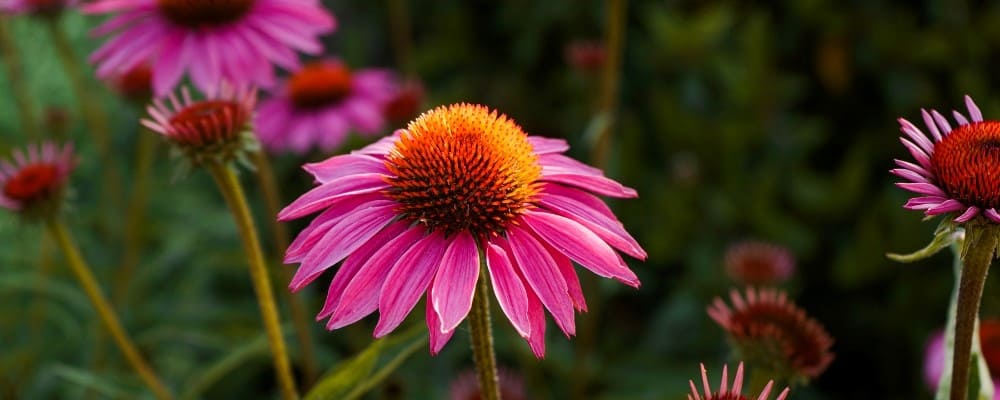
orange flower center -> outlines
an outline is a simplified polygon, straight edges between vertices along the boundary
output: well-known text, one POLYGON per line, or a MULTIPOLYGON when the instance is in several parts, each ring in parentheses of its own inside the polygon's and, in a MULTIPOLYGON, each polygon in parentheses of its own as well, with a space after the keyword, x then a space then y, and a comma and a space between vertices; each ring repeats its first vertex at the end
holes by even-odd
POLYGON ((52 164, 34 164, 22 168, 12 177, 5 184, 3 190, 6 197, 23 202, 27 201, 36 200, 49 194, 57 187, 59 175, 57 166, 52 164))
POLYGON ((530 207, 539 191, 540 166, 525 133, 514 121, 483 106, 466 104, 437 107, 425 113, 410 123, 384 162, 394 176, 388 180, 392 187, 387 194, 400 204, 399 212, 408 218, 434 229, 442 229, 447 233, 469 231, 475 234, 501 234, 517 216, 530 207))
POLYGON ((249 12, 254 4, 255 0, 156 0, 160 10, 167 19, 178 25, 193 28, 210 27, 224 25, 238 20, 249 12))
POLYGON ((184 108, 171 117, 169 121, 172 131, 169 135, 176 142, 187 145, 199 145, 224 141, 233 138, 243 130, 250 117, 248 110, 238 103, 230 101, 212 100, 192 104, 184 108))
POLYGON ((352 86, 352 78, 351 71, 344 65, 337 63, 324 63, 320 62, 307 65, 290 77, 288 85, 291 99, 296 107, 302 109, 315 109, 339 102, 351 92, 352 86))
POLYGON ((985 208, 1000 208, 1000 174, 996 174, 1000 167, 1000 123, 993 121, 985 121, 959 126, 941 140, 935 147, 933 156, 931 157, 932 173, 937 177, 942 188, 951 197, 965 204, 985 208))

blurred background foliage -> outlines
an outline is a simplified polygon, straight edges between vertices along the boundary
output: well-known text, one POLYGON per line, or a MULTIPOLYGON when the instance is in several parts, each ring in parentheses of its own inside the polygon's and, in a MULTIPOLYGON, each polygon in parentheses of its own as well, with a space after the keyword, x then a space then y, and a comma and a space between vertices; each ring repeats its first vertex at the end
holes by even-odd
MULTIPOLYGON (((1000 115, 995 67, 1000 43, 1000 3, 981 1, 857 1, 811 0, 780 2, 634 0, 629 2, 620 99, 606 174, 639 190, 640 199, 612 203, 620 218, 650 254, 648 262, 629 261, 644 283, 638 292, 608 281, 593 281, 587 296, 592 312, 578 317, 583 337, 568 340, 550 329, 547 358, 538 362, 504 319, 494 318, 500 364, 525 376, 531 398, 680 399, 703 361, 716 376, 729 355, 723 332, 704 314, 706 304, 735 287, 722 270, 722 256, 727 246, 746 237, 766 240, 788 246, 798 258, 798 272, 785 289, 835 337, 836 361, 811 387, 793 389, 792 399, 930 398, 920 376, 927 334, 943 325, 952 277, 947 253, 911 266, 889 262, 883 253, 913 251, 928 242, 935 225, 900 207, 908 195, 892 185, 892 159, 908 157, 898 141, 897 116, 919 121, 919 108, 959 109, 964 93, 974 96, 987 117, 1000 115)), ((156 162, 140 268, 120 308, 127 328, 163 377, 178 393, 204 384, 203 398, 267 398, 276 387, 235 228, 216 190, 203 172, 172 181, 173 164, 162 147, 156 162)), ((567 45, 603 39, 606 3, 594 0, 508 1, 407 1, 412 29, 412 69, 427 87, 426 107, 460 101, 488 104, 510 115, 532 134, 567 138, 573 156, 587 161, 598 116, 599 73, 574 67, 566 59, 567 45)), ((94 313, 40 229, 0 212, 0 398, 130 398, 142 390, 96 322, 94 313)), ((5 20, 24 61, 27 83, 49 134, 73 139, 82 160, 71 181, 74 191, 68 220, 107 291, 116 274, 124 212, 107 207, 101 195, 100 167, 43 23, 28 17, 5 20)), ((327 40, 329 50, 357 66, 396 66, 386 2, 326 1, 342 25, 327 40)), ((367 397, 371 399, 443 398, 457 372, 471 367, 466 335, 460 334, 434 359, 422 348, 367 397)), ((140 111, 94 81, 114 122, 114 154, 129 186, 140 111)), ((327 370, 369 346, 373 319, 328 334, 319 323, 312 325, 322 367, 327 370)), ((276 160, 286 202, 311 187, 299 164, 330 156, 314 153, 306 157, 282 156, 276 160)), ((0 74, 0 146, 25 143, 6 76, 0 74)), ((72 34, 77 56, 83 58, 99 44, 86 33, 100 20, 70 12, 59 23, 72 34)), ((983 315, 1000 317, 1000 291, 994 279, 987 283, 983 315)), ((315 284, 303 291, 310 314, 319 310, 326 287, 315 284)), ((246 180, 262 229, 268 221, 252 180, 246 180)), ((422 327, 422 312, 406 324, 422 327)), ((342 151, 364 144, 359 138, 342 151)))

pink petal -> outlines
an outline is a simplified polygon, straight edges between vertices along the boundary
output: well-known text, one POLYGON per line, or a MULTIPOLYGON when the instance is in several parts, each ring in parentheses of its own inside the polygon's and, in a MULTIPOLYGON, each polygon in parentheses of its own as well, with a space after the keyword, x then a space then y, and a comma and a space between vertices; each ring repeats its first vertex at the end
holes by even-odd
POLYGON ((527 141, 532 145, 534 153, 541 155, 551 153, 561 153, 569 150, 569 145, 564 139, 557 139, 538 136, 529 136, 527 141))
POLYGON ((600 276, 613 278, 634 287, 639 287, 639 281, 636 275, 622 263, 620 259, 610 247, 595 234, 588 229, 576 222, 567 218, 541 211, 534 210, 527 212, 524 216, 523 221, 544 240, 576 262, 600 276))
POLYGON ((441 317, 441 332, 453 331, 467 315, 471 308, 479 274, 480 262, 476 242, 469 232, 461 232, 454 237, 445 252, 434 279, 432 294, 433 307, 441 317))
POLYGON ((934 176, 923 168, 918 165, 908 162, 901 160, 894 160, 897 165, 901 167, 915 172, 923 176, 928 177, 934 176))
POLYGON ((529 319, 527 294, 523 285, 507 255, 499 245, 487 243, 486 247, 487 264, 494 293, 501 309, 514 327, 521 336, 526 338, 530 336, 531 330, 531 323, 529 319))
POLYGON ((995 208, 991 208, 986 210, 985 211, 984 209, 983 214, 992 221, 996 223, 1000 223, 1000 213, 997 212, 995 208))
POLYGON ((980 209, 974 206, 970 206, 965 212, 954 219, 955 222, 966 222, 970 220, 979 214, 980 209))
POLYGON ((329 317, 336 309, 347 286, 353 279, 364 264, 377 252, 383 248, 392 240, 404 232, 408 227, 408 222, 397 221, 381 230, 373 237, 351 254, 341 265, 330 284, 324 304, 316 319, 320 320, 329 317))
POLYGON ((599 176, 604 176, 603 172, 601 169, 590 166, 574 159, 561 154, 546 154, 539 156, 538 163, 544 167, 549 167, 549 171, 554 171, 599 176))
POLYGON ((913 171, 906 169, 899 168, 901 169, 894 169, 890 170, 890 173, 909 180, 913 182, 922 183, 930 183, 927 178, 913 171))
POLYGON ((947 195, 939 188, 935 185, 930 183, 896 183, 896 186, 912 192, 934 196, 946 197, 947 195))
POLYGON ((424 235, 423 228, 413 227, 392 240, 368 259, 347 286, 342 294, 340 302, 327 325, 327 329, 337 329, 353 323, 359 320, 377 309, 381 288, 395 262, 424 235))
POLYGON ((394 265, 382 286, 379 301, 380 318, 375 328, 374 335, 377 339, 396 329, 427 289, 442 262, 442 258, 447 248, 447 243, 441 233, 435 232, 420 240, 404 253, 394 265))
POLYGON ((594 193, 610 197, 621 198, 635 198, 639 196, 634 189, 626 187, 615 181, 605 177, 574 173, 570 173, 560 170, 543 167, 541 181, 559 183, 588 190, 594 193))
POLYGON ((963 210, 967 207, 957 200, 949 199, 931 208, 927 209, 926 214, 929 215, 934 215, 963 210))
POLYGON ((281 221, 286 221, 302 217, 320 210, 341 199, 362 194, 376 192, 388 187, 383 179, 384 175, 374 173, 346 176, 339 179, 322 184, 306 193, 281 210, 277 218, 281 221))
POLYGON ((430 352, 432 356, 437 355, 454 334, 455 330, 445 331, 440 330, 441 325, 440 318, 432 305, 431 295, 433 291, 433 287, 428 293, 426 301, 426 321, 429 333, 430 352))
POLYGON ((917 162, 926 170, 931 170, 930 157, 921 149, 916 145, 904 138, 900 138, 901 143, 906 147, 917 162))
POLYGON ((581 283, 572 262, 569 257, 554 249, 543 241, 543 244, 555 261, 560 272, 567 284, 567 290, 576 310, 583 312, 587 312, 587 307, 585 298, 583 294, 581 283))
POLYGON ((969 112, 970 117, 973 122, 983 122, 983 116, 980 110, 973 100, 969 95, 964 96, 965 103, 969 112))
POLYGON ((931 110, 931 113, 935 121, 941 129, 942 136, 946 135, 952 131, 952 128, 945 117, 936 110, 931 110))
POLYGON ((360 208, 343 218, 324 235, 315 245, 315 250, 309 252, 294 275, 289 286, 293 291, 297 291, 317 278, 324 271, 345 258, 351 253, 363 245, 389 223, 395 217, 391 210, 396 206, 393 201, 374 202, 370 206, 360 208))
POLYGON ((957 111, 953 110, 953 118, 957 121, 960 126, 969 124, 968 120, 962 114, 957 111))
POLYGON ((647 254, 600 199, 584 191, 570 188, 555 184, 544 184, 543 189, 544 194, 540 199, 540 205, 558 214, 578 222, 591 230, 607 243, 633 257, 643 260, 647 257, 647 254))
POLYGON ((526 231, 519 227, 515 226, 507 231, 510 248, 508 253, 512 254, 525 279, 544 305, 552 315, 558 325, 568 337, 575 334, 575 326, 572 300, 568 297, 568 288, 552 257, 530 232, 526 231))
POLYGON ((914 125, 907 120, 899 117, 898 122, 901 126, 900 130, 910 138, 928 155, 933 154, 934 144, 914 125))
POLYGON ((358 155, 347 155, 336 156, 317 163, 309 163, 304 165, 303 168, 315 177, 319 183, 327 183, 345 176, 351 175, 376 173, 379 174, 388 174, 383 161, 370 156, 358 155))
POLYGON ((301 262, 310 253, 318 250, 316 244, 334 226, 341 223, 345 216, 360 208, 368 206, 373 203, 387 201, 380 193, 370 193, 361 195, 344 198, 331 204, 310 223, 291 244, 286 251, 284 263, 288 264, 301 262))
POLYGON ((941 134, 933 120, 933 117, 925 109, 921 109, 922 117, 935 142, 939 142, 942 138, 941 134))

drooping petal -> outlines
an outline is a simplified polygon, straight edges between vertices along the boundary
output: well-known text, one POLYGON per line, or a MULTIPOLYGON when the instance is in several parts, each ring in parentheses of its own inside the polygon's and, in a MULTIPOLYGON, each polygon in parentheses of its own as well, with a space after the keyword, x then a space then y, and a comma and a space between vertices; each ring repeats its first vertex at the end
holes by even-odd
POLYGON ((440 232, 433 232, 420 240, 404 253, 395 264, 390 271, 381 289, 379 304, 380 317, 373 334, 377 338, 382 337, 396 328, 413 308, 421 296, 425 293, 440 265, 448 243, 440 232))
POLYGON ((456 330, 443 331, 441 328, 442 325, 438 313, 433 309, 431 296, 434 289, 428 291, 426 302, 426 322, 429 333, 429 337, 430 351, 431 355, 437 355, 450 340, 456 330))
POLYGON ((439 268, 434 278, 432 299, 433 307, 441 319, 440 331, 452 331, 457 327, 470 311, 479 275, 480 262, 476 242, 468 232, 461 232, 454 237, 445 252, 439 268))
POLYGON ((529 318, 527 293, 507 255, 500 246, 492 243, 487 243, 486 248, 487 264, 494 293, 501 309, 514 327, 521 336, 527 338, 531 333, 531 323, 529 318))
POLYGON ((383 180, 383 175, 374 173, 347 176, 320 185, 301 196, 279 212, 278 218, 281 222, 299 218, 318 211, 343 198, 382 190, 388 186, 383 180))
POLYGON ((568 337, 575 334, 575 326, 572 299, 569 298, 567 285, 551 256, 530 232, 515 226, 508 231, 509 253, 513 255, 522 274, 534 292, 552 315, 558 325, 568 337))
POLYGON ((613 278, 634 287, 639 287, 639 281, 636 275, 622 263, 620 259, 609 246, 591 231, 573 220, 545 212, 535 210, 525 213, 523 220, 534 232, 551 245, 581 265, 590 270, 599 276, 613 278))
POLYGON ((363 174, 388 174, 383 161, 369 156, 348 154, 348 155, 335 156, 321 162, 304 164, 303 168, 315 177, 320 184, 327 183, 345 176, 363 174))
POLYGON ((543 186, 543 192, 547 194, 541 197, 539 201, 542 206, 558 214, 580 223, 591 230, 607 243, 637 259, 645 259, 647 254, 633 237, 628 233, 603 202, 595 196, 580 190, 549 183, 543 186))

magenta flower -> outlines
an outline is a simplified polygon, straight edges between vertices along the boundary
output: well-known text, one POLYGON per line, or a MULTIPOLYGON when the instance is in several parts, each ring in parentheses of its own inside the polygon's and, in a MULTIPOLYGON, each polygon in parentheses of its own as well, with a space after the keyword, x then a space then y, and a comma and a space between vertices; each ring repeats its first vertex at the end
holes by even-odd
POLYGON ((918 164, 895 159, 898 168, 890 171, 905 180, 896 185, 921 196, 909 199, 904 208, 924 211, 925 215, 953 214, 955 222, 964 223, 981 214, 994 223, 1000 223, 1000 175, 995 174, 1000 167, 1000 158, 996 155, 994 143, 1000 139, 1000 122, 984 120, 981 112, 972 99, 966 95, 965 103, 969 113, 969 119, 957 111, 952 112, 957 125, 954 129, 943 115, 935 110, 921 110, 923 118, 930 135, 926 135, 915 125, 903 118, 898 120, 905 135, 901 140, 918 164))
POLYGON ((72 146, 67 144, 61 148, 52 142, 45 142, 34 147, 28 146, 26 151, 18 149, 13 152, 11 160, 0 160, 0 207, 20 212, 51 211, 57 206, 66 184, 67 179, 75 164, 72 146))
POLYGON ((299 63, 295 50, 310 54, 321 53, 323 48, 317 36, 334 31, 336 21, 316 0, 229 0, 207 1, 175 0, 99 0, 82 8, 87 13, 117 13, 114 17, 93 31, 97 35, 118 34, 90 56, 92 61, 98 65, 97 74, 101 79, 120 74, 143 62, 150 61, 153 67, 153 85, 156 96, 164 96, 172 90, 186 72, 193 82, 202 92, 211 93, 223 80, 236 85, 254 85, 266 87, 273 84, 274 74, 272 63, 288 69, 298 69, 299 63))
POLYGON ((636 288, 640 281, 614 249, 643 260, 647 255, 597 195, 624 198, 636 198, 636 192, 604 176, 602 172, 560 154, 569 148, 563 140, 527 136, 515 122, 483 106, 459 104, 432 109, 409 124, 408 128, 355 152, 304 166, 320 184, 281 211, 279 219, 285 221, 321 212, 288 248, 285 263, 301 263, 289 286, 294 292, 309 284, 332 266, 343 261, 332 282, 319 319, 329 318, 327 329, 343 328, 378 310, 380 315, 373 335, 380 338, 396 328, 426 292, 426 317, 432 353, 438 353, 470 311, 482 261, 501 309, 538 358, 544 355, 545 308, 567 336, 575 334, 574 310, 586 310, 585 301, 572 260, 602 277, 613 278, 636 288))
MULTIPOLYGON (((749 398, 742 394, 742 388, 744 376, 742 361, 739 365, 731 389, 728 384, 728 375, 727 366, 724 365, 720 384, 718 390, 713 392, 708 381, 707 371, 703 363, 700 365, 702 378, 703 394, 699 394, 699 392, 693 381, 689 381, 691 392, 688 396, 688 400, 746 400, 749 398)), ((767 400, 772 389, 773 381, 768 381, 756 400, 767 400)), ((787 386, 778 396, 775 400, 784 400, 789 392, 787 386)))
POLYGON ((383 109, 397 91, 395 79, 389 71, 378 69, 351 70, 340 60, 324 60, 309 64, 294 72, 273 98, 262 102, 255 124, 262 144, 271 152, 288 151, 303 153, 315 148, 330 151, 342 144, 349 132, 354 131, 367 135, 379 133, 385 124, 383 109))

